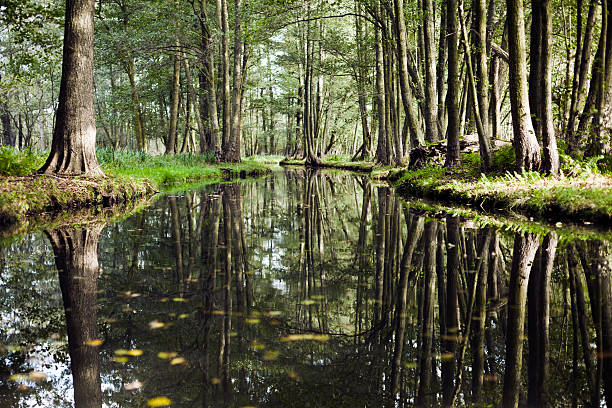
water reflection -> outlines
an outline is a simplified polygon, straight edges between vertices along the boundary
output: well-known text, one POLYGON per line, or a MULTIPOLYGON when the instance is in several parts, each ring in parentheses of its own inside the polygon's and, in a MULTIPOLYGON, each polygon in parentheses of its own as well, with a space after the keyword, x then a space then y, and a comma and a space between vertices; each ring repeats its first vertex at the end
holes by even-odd
POLYGON ((572 239, 552 233, 541 236, 528 232, 504 232, 457 217, 430 218, 404 205, 393 190, 353 175, 291 170, 252 183, 219 185, 159 200, 156 205, 120 223, 86 230, 64 229, 47 232, 52 252, 41 235, 30 236, 5 248, 0 270, 3 310, 25 310, 27 321, 3 321, 2 343, 25 346, 21 349, 5 347, 0 387, 0 398, 13 406, 27 406, 34 398, 49 406, 143 406, 152 398, 167 397, 174 406, 331 406, 602 406, 612 399, 610 243, 601 241, 572 239), (59 306, 25 307, 31 288, 42 287, 52 294, 54 286, 46 271, 51 253, 55 255, 65 313, 66 330, 60 314, 40 315, 59 306), (31 359, 35 349, 51 344, 62 350, 62 331, 66 334, 72 372, 46 369, 45 363, 68 364, 62 353, 46 352, 42 366, 31 359), (47 371, 47 381, 37 383, 8 377, 33 370, 47 371), (35 246, 41 253, 36 262, 22 263, 23 256, 35 246), (74 386, 74 400, 56 390, 68 381, 74 386), (21 391, 15 383, 31 387, 21 391))
POLYGON ((94 408, 102 406, 102 400, 100 374, 100 359, 97 347, 99 339, 97 323, 97 294, 99 269, 98 264, 98 242, 103 226, 99 225, 79 230, 73 227, 66 227, 45 231, 51 243, 59 275, 59 279, 65 312, 71 370, 73 379, 74 395, 75 408, 94 408))

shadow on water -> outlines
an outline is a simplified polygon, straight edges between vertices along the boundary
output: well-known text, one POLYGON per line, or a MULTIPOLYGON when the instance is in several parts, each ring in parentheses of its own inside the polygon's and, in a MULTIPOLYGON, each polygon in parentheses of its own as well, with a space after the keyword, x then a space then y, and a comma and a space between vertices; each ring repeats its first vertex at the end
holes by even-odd
POLYGON ((219 185, 162 198, 151 207, 123 221, 106 225, 90 224, 87 228, 61 227, 29 235, 0 249, 0 297, 2 316, 0 374, 0 403, 4 406, 142 406, 169 403, 184 407, 251 406, 265 407, 300 406, 591 406, 612 405, 611 254, 609 242, 565 237, 552 232, 542 236, 529 232, 509 232, 477 225, 470 220, 452 216, 430 218, 407 207, 391 189, 350 174, 288 170, 252 183, 219 185))

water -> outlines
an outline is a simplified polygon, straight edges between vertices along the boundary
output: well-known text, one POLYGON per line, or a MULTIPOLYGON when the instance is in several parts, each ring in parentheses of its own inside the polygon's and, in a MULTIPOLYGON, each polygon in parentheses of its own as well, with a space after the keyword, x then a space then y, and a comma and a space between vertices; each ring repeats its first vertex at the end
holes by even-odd
POLYGON ((112 225, 89 224, 34 233, 0 248, 0 407, 134 407, 171 403, 173 407, 335 407, 434 406, 448 404, 479 406, 508 404, 563 406, 605 405, 612 397, 612 344, 610 269, 610 243, 590 238, 571 239, 563 235, 505 232, 451 216, 429 218, 407 207, 390 188, 372 185, 368 179, 344 173, 309 173, 289 169, 261 180, 215 186, 161 198, 152 207, 112 225))

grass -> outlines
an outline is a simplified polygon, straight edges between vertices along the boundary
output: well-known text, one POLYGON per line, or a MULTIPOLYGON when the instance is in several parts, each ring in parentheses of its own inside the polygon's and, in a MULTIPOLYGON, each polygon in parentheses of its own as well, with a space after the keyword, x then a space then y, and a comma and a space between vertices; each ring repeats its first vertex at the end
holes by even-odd
POLYGON ((184 154, 168 156, 153 156, 141 153, 103 149, 97 151, 98 159, 107 177, 94 178, 80 177, 59 177, 33 174, 44 162, 47 155, 29 150, 20 153, 11 148, 0 148, 0 224, 5 226, 27 221, 26 217, 36 217, 47 212, 55 216, 61 212, 93 207, 107 207, 117 204, 150 197, 156 192, 169 192, 192 187, 196 184, 213 183, 239 178, 254 177, 270 171, 270 165, 260 160, 246 160, 240 163, 217 163, 213 155, 202 155, 184 154))
MULTIPOLYGON (((582 221, 593 222, 600 221, 609 225, 612 221, 612 177, 606 171, 610 159, 600 156, 584 161, 576 161, 561 153, 562 176, 558 178, 545 176, 537 172, 524 172, 519 174, 514 171, 514 149, 510 146, 506 146, 494 152, 491 171, 485 176, 480 174, 480 158, 478 153, 462 153, 462 166, 446 168, 432 162, 421 169, 411 169, 404 167, 381 166, 369 161, 353 162, 347 157, 331 157, 323 160, 323 167, 329 167, 368 172, 372 178, 390 181, 406 197, 421 197, 469 205, 482 210, 520 214, 529 217, 536 217, 563 222, 567 219, 577 222, 582 221)), ((290 160, 280 164, 303 165, 304 161, 290 160)))
POLYGON ((247 159, 239 163, 217 163, 214 155, 179 154, 170 156, 163 155, 153 156, 145 154, 126 151, 116 151, 104 149, 98 149, 98 155, 99 161, 104 171, 109 175, 134 179, 143 179, 153 184, 158 191, 165 191, 169 189, 174 189, 178 185, 195 182, 209 182, 214 183, 229 179, 260 175, 269 171, 269 165, 261 160, 247 159))

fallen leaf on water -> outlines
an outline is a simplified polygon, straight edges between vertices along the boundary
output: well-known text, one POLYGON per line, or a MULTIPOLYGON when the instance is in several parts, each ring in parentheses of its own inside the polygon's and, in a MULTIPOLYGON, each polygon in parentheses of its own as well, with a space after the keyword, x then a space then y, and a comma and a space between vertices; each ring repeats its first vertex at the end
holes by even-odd
POLYGON ((175 357, 170 361, 170 365, 174 366, 175 365, 186 364, 186 360, 182 357, 175 357))
POLYGON ((149 400, 148 399, 147 405, 151 407, 158 407, 171 405, 171 401, 169 398, 165 397, 157 397, 149 400))
POLYGON ((214 385, 220 384, 221 382, 222 381, 218 378, 216 377, 212 377, 214 378, 211 378, 210 382, 214 385))
POLYGON ((159 352, 157 355, 158 358, 163 359, 169 359, 177 356, 177 353, 175 352, 159 352))
POLYGON ((104 342, 100 339, 92 339, 94 340, 89 340, 85 342, 85 346, 86 345, 94 347, 99 347, 104 342))
POLYGON ((248 324, 258 324, 260 321, 260 319, 256 318, 246 318, 245 321, 248 324))
POLYGON ((174 302, 187 302, 187 299, 180 297, 176 297, 172 299, 174 302))
POLYGON ((157 320, 155 320, 148 323, 150 328, 151 329, 155 329, 162 328, 166 325, 165 324, 157 320))
POLYGON ((9 377, 9 379, 16 382, 19 381, 24 380, 28 378, 28 375, 26 374, 21 373, 19 374, 14 374, 9 377))
POLYGON ((119 363, 127 363, 129 361, 128 357, 123 356, 117 357, 118 356, 111 358, 111 362, 112 361, 119 363))
POLYGON ((126 384, 125 385, 125 389, 128 391, 130 391, 138 389, 142 387, 143 385, 140 381, 136 380, 136 381, 126 384))
POLYGON ((19 390, 22 391, 24 391, 29 390, 30 386, 29 388, 28 386, 24 384, 20 384, 19 386, 19 390))
POLYGON ((294 341, 311 340, 324 342, 329 340, 329 335, 323 334, 294 334, 279 338, 281 339, 279 340, 283 342, 294 341))
POLYGON ((128 351, 127 355, 132 356, 141 356, 143 353, 143 351, 139 349, 136 349, 128 351))

